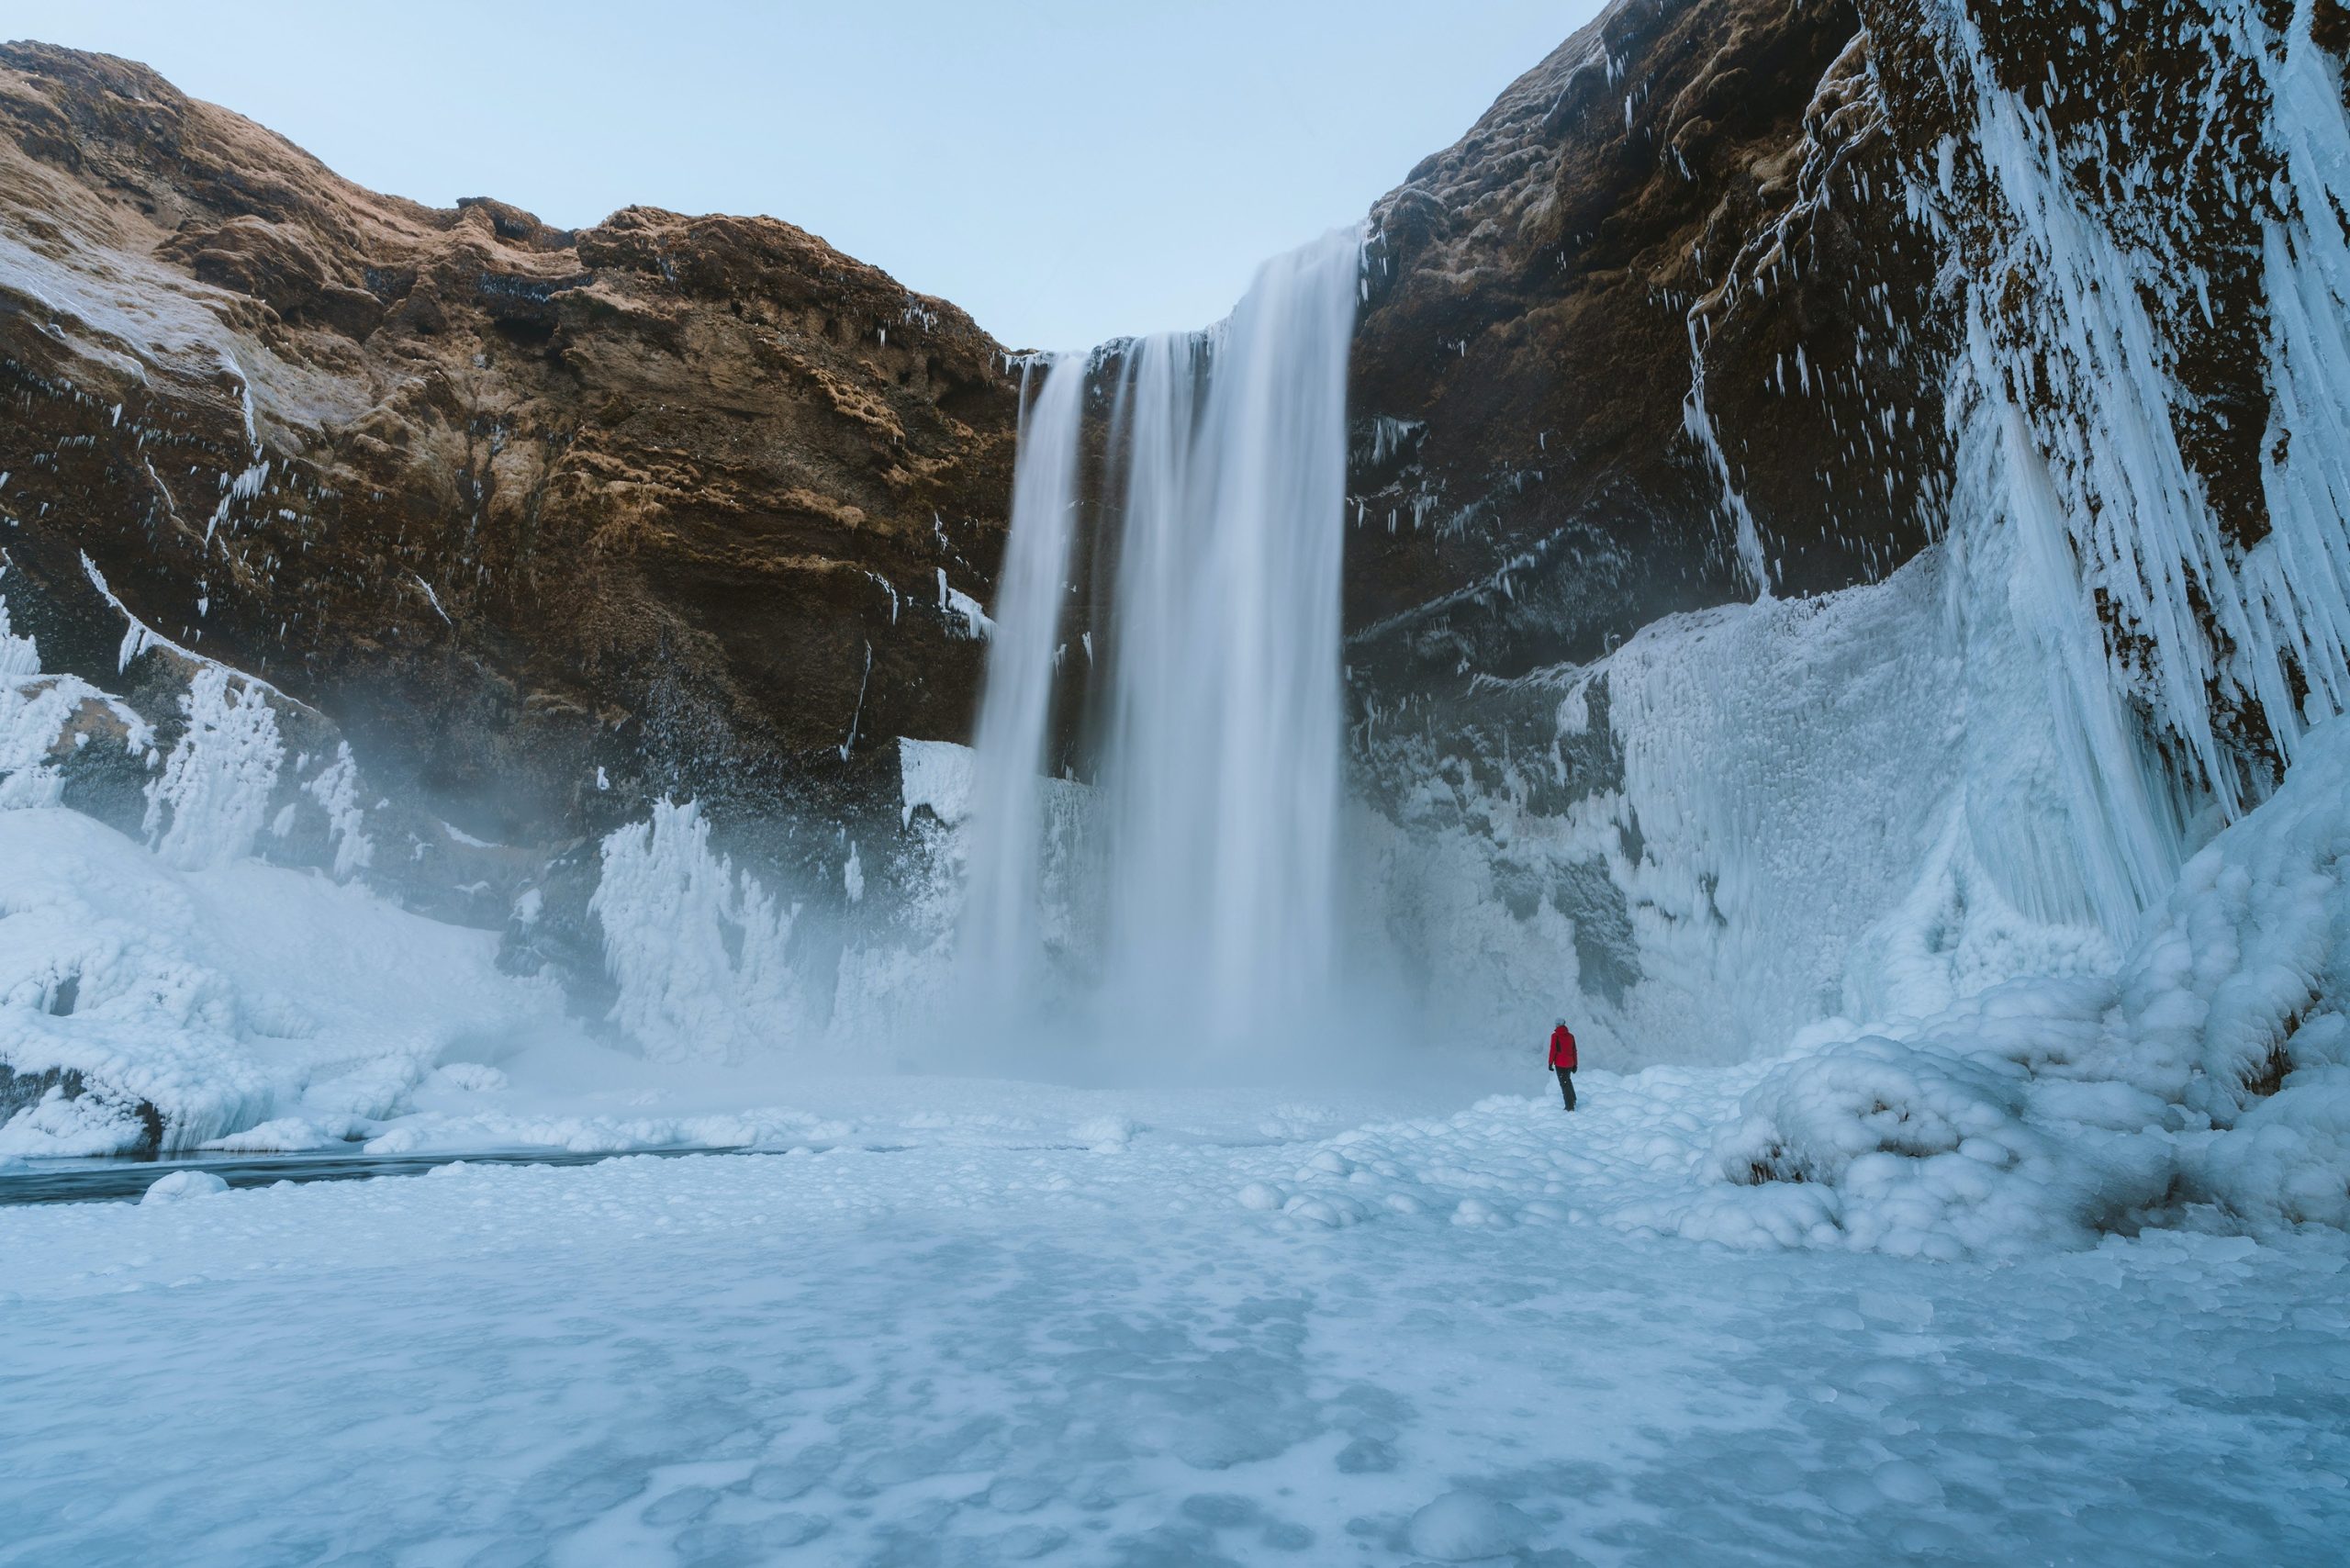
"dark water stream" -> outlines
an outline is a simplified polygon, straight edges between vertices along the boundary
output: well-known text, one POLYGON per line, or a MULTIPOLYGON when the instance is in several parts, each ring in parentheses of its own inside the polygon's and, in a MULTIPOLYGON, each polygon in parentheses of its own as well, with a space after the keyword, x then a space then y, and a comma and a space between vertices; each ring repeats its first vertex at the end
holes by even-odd
MULTIPOLYGON (((200 1170, 219 1177, 232 1188, 265 1186, 282 1182, 303 1182, 420 1175, 434 1168, 455 1163, 521 1165, 581 1166, 629 1156, 659 1157, 778 1155, 783 1150, 692 1147, 585 1152, 547 1148, 434 1151, 408 1154, 373 1154, 326 1150, 279 1154, 206 1154, 159 1159, 116 1159, 39 1161, 0 1170, 0 1205, 137 1199, 154 1182, 176 1170, 200 1170)), ((893 1146, 807 1145, 817 1151, 849 1147, 867 1152, 895 1152, 893 1146)))

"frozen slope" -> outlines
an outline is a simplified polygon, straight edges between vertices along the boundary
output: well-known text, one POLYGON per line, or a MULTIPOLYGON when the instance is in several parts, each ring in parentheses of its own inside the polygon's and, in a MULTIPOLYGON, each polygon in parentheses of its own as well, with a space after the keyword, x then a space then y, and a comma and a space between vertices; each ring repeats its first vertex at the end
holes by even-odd
MULTIPOLYGON (((422 1179, 256 1191, 155 1204, 0 1210, 0 1562, 274 1564, 1171 1563, 1483 1561, 1524 1564, 2322 1562, 2350 1521, 2344 1240, 2330 1231, 2266 1243, 2171 1232, 1988 1268, 1888 1258, 1734 1252, 1576 1223, 1650 1159, 1686 1159, 1702 1129, 1651 1083, 1634 1119, 1566 1118, 1538 1100, 1495 1102, 1464 1119, 1382 1131, 1382 1152, 1455 1201, 1346 1227, 1241 1201, 1258 1186, 1362 1191, 1311 1142, 1235 1149, 1138 1138, 1117 1148, 909 1150, 611 1163, 578 1170, 455 1167, 422 1179), (1530 1164, 1550 1171, 1547 1206, 1498 1193, 1530 1164)), ((1628 1091, 1602 1077, 1590 1091, 1602 1111, 1628 1091)))
POLYGON ((1916 1017, 2006 979, 2110 969, 2139 916, 2126 897, 2105 897, 2086 847, 2103 843, 2108 815, 2081 760, 2085 733, 2054 700, 2065 666, 2044 642, 2067 623, 2047 611, 2044 577, 1987 494, 1983 533, 1934 546, 1883 583, 1803 600, 1768 599, 1657 621, 1604 659, 1479 686, 1463 705, 1481 741, 1472 757, 1443 758, 1409 736, 1379 742, 1395 821, 1368 825, 1368 880, 1384 909, 1383 938, 1420 968, 1427 1031, 1470 1051, 1519 1043, 1565 1002, 1615 1064, 1735 1062, 1780 1051, 1798 1031, 1834 1016, 1916 1017))
POLYGON ((99 823, 59 807, 0 811, 0 1061, 13 1067, 20 1096, 48 1087, 0 1127, 0 1155, 118 1153, 150 1142, 178 1150, 278 1119, 293 1119, 274 1147, 300 1147, 355 1134, 403 1106, 436 1072, 563 1021, 558 990, 497 972, 495 935, 430 921, 322 874, 239 860, 184 868, 99 823))
POLYGON ((1847 1244, 1903 1249, 2002 1250, 2130 1226, 2133 1215, 2194 1216, 2263 1232, 2306 1224, 2350 1225, 2350 722, 2336 721, 2304 736, 2300 758, 2278 793, 2189 861, 2115 977, 2023 978, 1979 992, 1930 1020, 1803 1052, 1772 1070, 1742 1103, 1740 1125, 1716 1146, 1720 1175, 1752 1187, 1784 1222, 1798 1211, 1847 1244))

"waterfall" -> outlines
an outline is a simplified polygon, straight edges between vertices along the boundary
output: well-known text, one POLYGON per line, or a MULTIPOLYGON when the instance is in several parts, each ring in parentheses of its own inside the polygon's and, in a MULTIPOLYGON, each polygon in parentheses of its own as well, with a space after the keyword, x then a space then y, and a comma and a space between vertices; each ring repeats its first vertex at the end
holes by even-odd
POLYGON ((979 720, 973 834, 959 951, 974 1002, 993 1018, 1005 1016, 1038 981, 1043 958, 1040 891, 1044 772, 1048 752, 1051 689, 1058 655, 1075 509, 1086 372, 1085 357, 1063 355, 1030 366, 1024 376, 1011 528, 995 600, 985 691, 979 720))
POLYGON ((1346 443, 1346 379, 1358 282, 1358 238, 1346 232, 1268 264, 1219 334, 1146 339, 1130 356, 1119 410, 1129 456, 1111 642, 1114 717, 1103 768, 1111 823, 1110 971, 1113 997, 1225 1040, 1296 1023, 1329 986, 1334 958, 1336 834, 1342 734, 1339 601, 1346 443))
MULTIPOLYGON (((1139 1028, 1203 1046, 1290 1038, 1326 1012, 1335 981, 1342 698, 1340 608, 1348 365, 1360 278, 1360 235, 1348 230, 1267 263, 1228 320, 1205 332, 1161 335, 1118 346, 1101 362, 1118 365, 1109 434, 1102 554, 1114 563, 1108 616, 1098 640, 1107 686, 1100 702, 1099 854, 1088 861, 1104 919, 1099 1002, 1120 1034, 1139 1028)), ((966 949, 995 994, 1031 984, 1038 969, 1043 819, 1033 802, 1048 711, 1084 399, 1060 386, 1082 380, 1082 360, 1057 361, 1023 430, 1010 544, 980 727, 980 776, 966 949)))

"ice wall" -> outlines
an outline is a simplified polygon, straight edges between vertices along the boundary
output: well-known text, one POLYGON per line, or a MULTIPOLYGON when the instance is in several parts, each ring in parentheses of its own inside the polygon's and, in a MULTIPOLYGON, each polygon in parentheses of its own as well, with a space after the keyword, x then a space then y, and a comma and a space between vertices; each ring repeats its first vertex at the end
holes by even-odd
POLYGON ((1977 255, 1965 295, 1969 351, 1959 369, 1966 395, 2003 407, 2040 464, 2010 466, 2069 550, 2081 594, 2101 608, 2109 649, 2102 681, 2145 707, 2182 782, 2235 817, 2266 792, 2271 776, 2261 750, 2288 764, 2306 728, 2340 711, 2350 691, 2350 542, 2343 528, 2350 470, 2342 417, 2350 361, 2342 324, 2350 286, 2344 214, 2350 196, 2350 145, 2335 61, 2311 39, 2314 7, 2212 0, 2140 21, 2108 12, 2098 26, 2115 39, 2140 26, 2168 31, 2184 62, 2177 139, 2201 124, 2183 159, 2166 140, 2133 140, 2130 117, 2083 117, 2037 84, 2009 84, 1975 15, 1954 4, 1935 8, 1964 133, 1916 196, 1922 210, 1977 255), (2210 324, 2225 257, 2240 247, 2259 255, 2249 328, 2264 335, 2269 415, 2257 459, 2266 510, 2224 521, 2213 497, 2219 477, 2188 436, 2206 399, 2187 380, 2188 333, 2175 318, 2183 296, 2210 324))
POLYGON ((1367 824, 1368 873, 1384 911, 1387 937, 1421 976, 1427 1034, 1471 1049, 1516 1050, 1557 1010, 1574 1012, 1618 1062, 1735 1060, 1777 1049, 1799 1029, 1826 1018, 1898 1016, 2018 972, 2068 971, 2113 958, 2077 857, 2067 732, 2047 698, 2038 610, 2014 530, 1993 528, 1971 549, 1940 545, 1882 584, 1807 600, 1769 599, 1659 622, 1606 659, 1484 689, 1475 702, 1531 744, 1473 767, 1431 766, 1411 746, 1387 752, 1388 766, 1419 771, 1386 826, 1367 824))

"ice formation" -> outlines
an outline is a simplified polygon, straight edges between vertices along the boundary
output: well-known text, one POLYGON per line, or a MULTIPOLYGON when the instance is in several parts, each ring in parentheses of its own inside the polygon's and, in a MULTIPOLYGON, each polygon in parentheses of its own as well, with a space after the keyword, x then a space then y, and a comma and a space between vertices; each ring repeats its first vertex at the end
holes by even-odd
POLYGON ((338 1140, 400 1110, 445 1054, 467 1043, 554 1025, 562 1010, 554 986, 498 972, 496 936, 411 914, 351 879, 373 850, 361 826, 355 767, 346 747, 297 788, 269 687, 166 644, 167 668, 184 673, 181 732, 166 756, 157 756, 152 727, 119 700, 75 678, 42 672, 38 644, 10 633, 0 607, 0 1156, 174 1152, 283 1118, 305 1138, 338 1140), (143 844, 61 804, 66 759, 94 745, 118 747, 129 767, 149 771, 143 844), (333 847, 328 874, 261 863, 252 857, 278 798, 280 814, 308 810, 333 847))
POLYGON ((2259 785, 2212 723, 2215 705, 2255 702, 2288 761, 2304 730, 2350 700, 2350 542, 2343 528, 2350 467, 2340 419, 2350 367, 2341 305, 2350 297, 2350 250, 2340 218, 2350 196, 2350 144, 2335 66, 2311 37, 2311 7, 2292 6, 2279 33, 2262 6, 2217 4, 2190 44, 2204 61, 2184 89, 2204 92, 2208 115, 2228 93, 2247 95, 2265 107, 2258 131, 2279 167, 2269 190, 2245 192, 2244 222, 2257 226, 2264 257, 2272 410, 2262 475, 2272 528, 2249 547, 2231 540, 2184 450, 2171 411, 2183 403, 2172 344, 2151 317, 2147 300, 2179 286, 2207 290, 2210 280, 2168 241, 2165 223, 2117 225, 2081 187, 2073 164, 2091 152, 2108 165, 2123 204, 2154 192, 2165 178, 2154 150, 2111 145, 2109 127, 2063 133, 1998 75, 1974 20, 1953 6, 1941 19, 1972 78, 1956 84, 1995 228, 2007 247, 1968 292, 1968 388, 2031 428, 2021 444, 2044 454, 2044 470, 2010 465, 2072 543, 2085 594, 2096 595, 2139 641, 2140 654, 2112 674, 2188 753, 2187 780, 2234 816, 2258 798, 2259 785))
POLYGON ((141 1148, 180 1150, 284 1116, 350 1132, 397 1111, 449 1051, 554 1024, 562 1014, 556 989, 498 973, 495 935, 412 915, 364 889, 309 871, 233 859, 182 868, 108 827, 65 808, 39 806, 0 812, 0 1060, 33 1100, 0 1126, 0 1154, 110 1154, 141 1148))
POLYGON ((257 685, 232 681, 232 671, 208 663, 197 671, 182 703, 187 724, 149 791, 145 830, 164 859, 184 869, 198 869, 248 856, 264 824, 282 759, 276 720, 257 685))
POLYGON ((650 822, 616 830, 602 846, 602 874, 589 906, 603 928, 606 960, 619 992, 611 1018, 657 1058, 735 1059, 809 1034, 804 994, 785 952, 798 912, 709 846, 709 827, 696 803, 658 802, 650 822))

